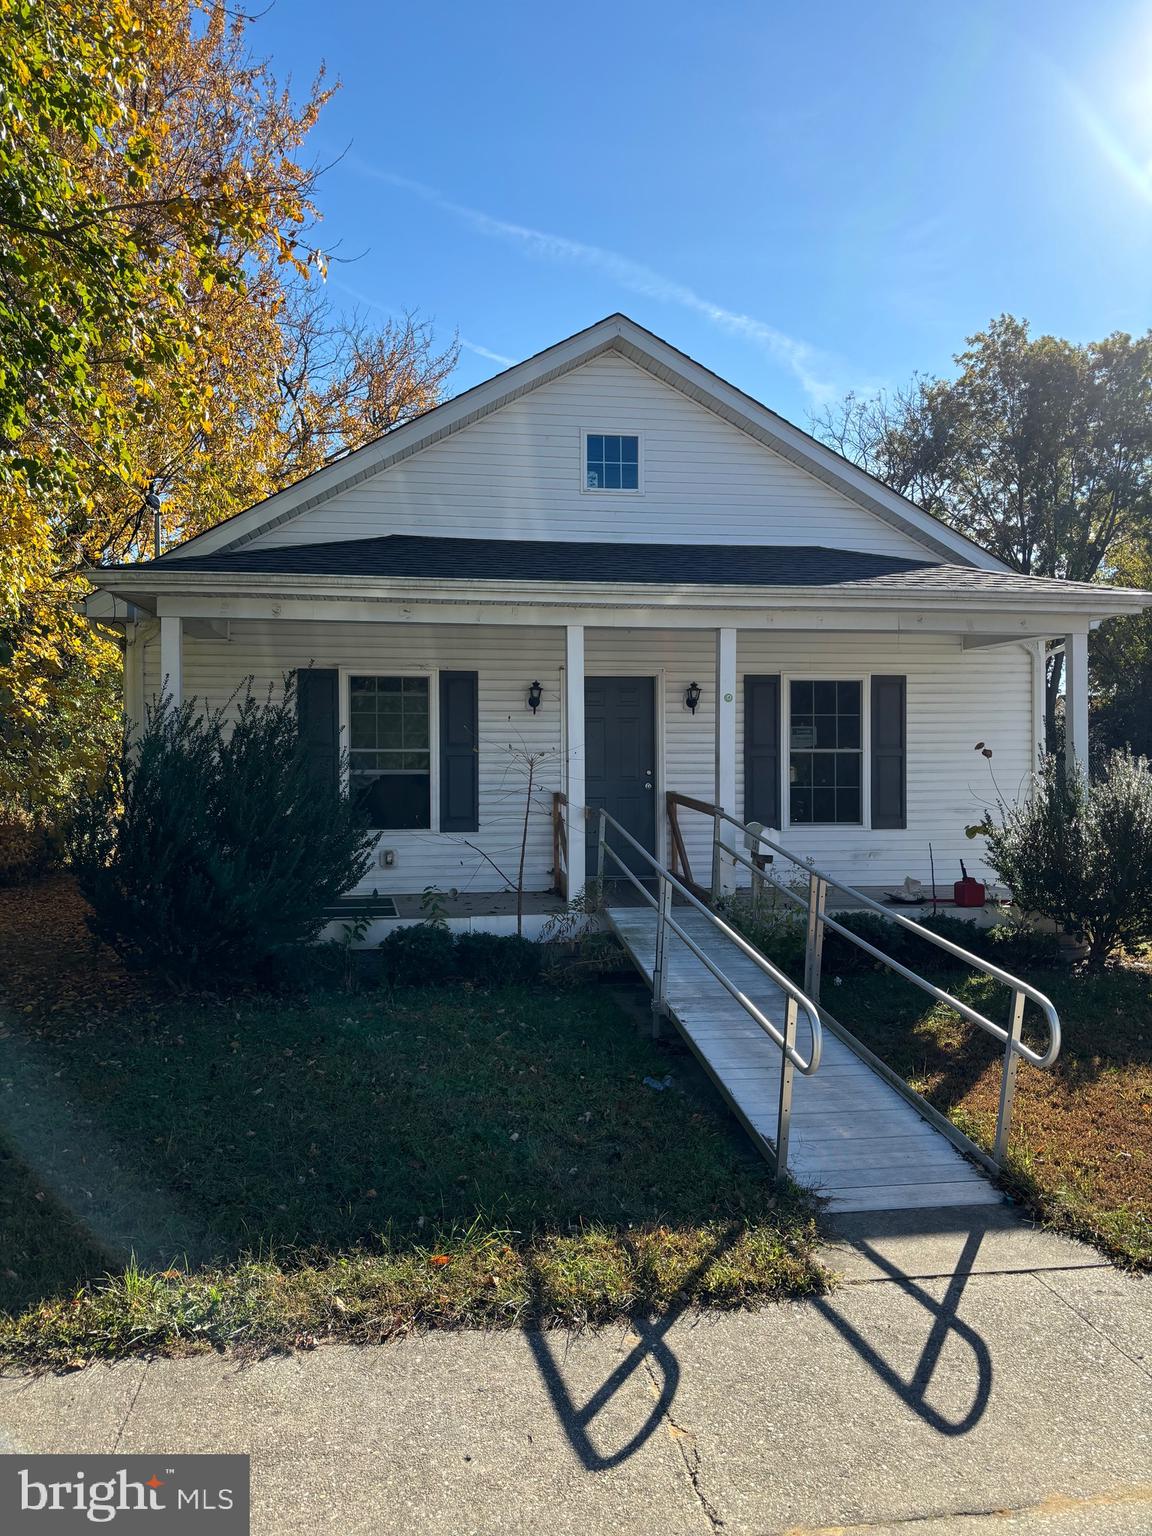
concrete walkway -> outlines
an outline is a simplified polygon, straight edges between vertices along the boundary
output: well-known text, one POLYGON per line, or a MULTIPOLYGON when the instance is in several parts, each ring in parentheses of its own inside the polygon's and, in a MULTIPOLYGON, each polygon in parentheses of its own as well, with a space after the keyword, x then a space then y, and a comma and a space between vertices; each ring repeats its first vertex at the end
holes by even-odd
POLYGON ((370 1350, 335 1347, 246 1365, 216 1357, 128 1364, 56 1378, 0 1380, 0 1449, 26 1451, 242 1451, 251 1453, 257 1535, 445 1532, 455 1536, 632 1536, 803 1536, 897 1536, 1147 1536, 1152 1530, 1152 1284, 1118 1275, 1088 1249, 1019 1227, 1008 1212, 994 1210, 844 1219, 829 1257, 846 1279, 828 1298, 774 1306, 753 1314, 692 1316, 595 1334, 442 1333, 370 1350))

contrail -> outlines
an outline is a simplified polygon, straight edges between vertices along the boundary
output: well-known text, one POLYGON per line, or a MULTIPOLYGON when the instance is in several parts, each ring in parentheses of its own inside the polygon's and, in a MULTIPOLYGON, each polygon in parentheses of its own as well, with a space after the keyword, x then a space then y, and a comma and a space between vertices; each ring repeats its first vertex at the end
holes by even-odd
POLYGON ((614 251, 494 217, 482 211, 452 201, 436 189, 394 173, 383 171, 359 161, 355 167, 363 174, 409 192, 468 224, 480 233, 519 245, 531 254, 549 260, 581 265, 601 271, 626 290, 700 314, 720 330, 749 339, 790 370, 815 405, 826 405, 843 391, 833 380, 833 361, 814 347, 750 315, 734 311, 704 297, 690 287, 614 251))

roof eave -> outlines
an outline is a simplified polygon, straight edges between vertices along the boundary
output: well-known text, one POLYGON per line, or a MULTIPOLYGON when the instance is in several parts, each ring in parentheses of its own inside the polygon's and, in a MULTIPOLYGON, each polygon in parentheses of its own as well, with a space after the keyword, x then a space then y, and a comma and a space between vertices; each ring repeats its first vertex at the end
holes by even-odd
POLYGON ((1025 607, 1050 610, 1054 607, 1100 619, 1139 613, 1152 606, 1152 592, 1120 588, 1099 588, 1099 593, 1078 591, 940 592, 924 589, 904 593, 857 585, 789 586, 656 583, 635 586, 614 582, 557 582, 397 577, 182 570, 175 565, 89 571, 89 576, 100 590, 138 604, 142 598, 245 595, 297 599, 350 595, 387 601, 519 603, 563 608, 586 603, 609 607, 675 604, 700 607, 818 607, 832 599, 853 606, 908 608, 939 607, 983 611, 1025 607))

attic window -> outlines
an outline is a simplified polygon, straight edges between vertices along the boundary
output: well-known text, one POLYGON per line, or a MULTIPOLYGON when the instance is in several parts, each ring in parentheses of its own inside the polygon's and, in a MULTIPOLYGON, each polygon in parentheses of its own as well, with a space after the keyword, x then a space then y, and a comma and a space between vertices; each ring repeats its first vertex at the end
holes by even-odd
POLYGON ((585 490, 639 491, 639 435, 614 435, 588 432, 585 437, 585 490))

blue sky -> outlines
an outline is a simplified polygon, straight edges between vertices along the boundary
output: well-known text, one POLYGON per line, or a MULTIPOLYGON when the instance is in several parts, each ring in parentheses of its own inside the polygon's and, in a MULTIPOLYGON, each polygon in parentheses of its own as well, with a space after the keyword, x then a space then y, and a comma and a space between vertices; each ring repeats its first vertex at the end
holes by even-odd
POLYGON ((980 0, 797 4, 631 0, 398 6, 340 0, 278 0, 250 34, 277 72, 303 82, 322 59, 341 85, 311 144, 319 161, 343 156, 322 180, 323 239, 337 243, 333 297, 386 311, 413 307, 465 344, 454 392, 619 309, 797 422, 846 391, 902 383, 915 371, 944 371, 965 337, 1004 309, 1029 318, 1035 328, 1082 340, 1152 324, 1152 4, 1104 0, 980 0))

